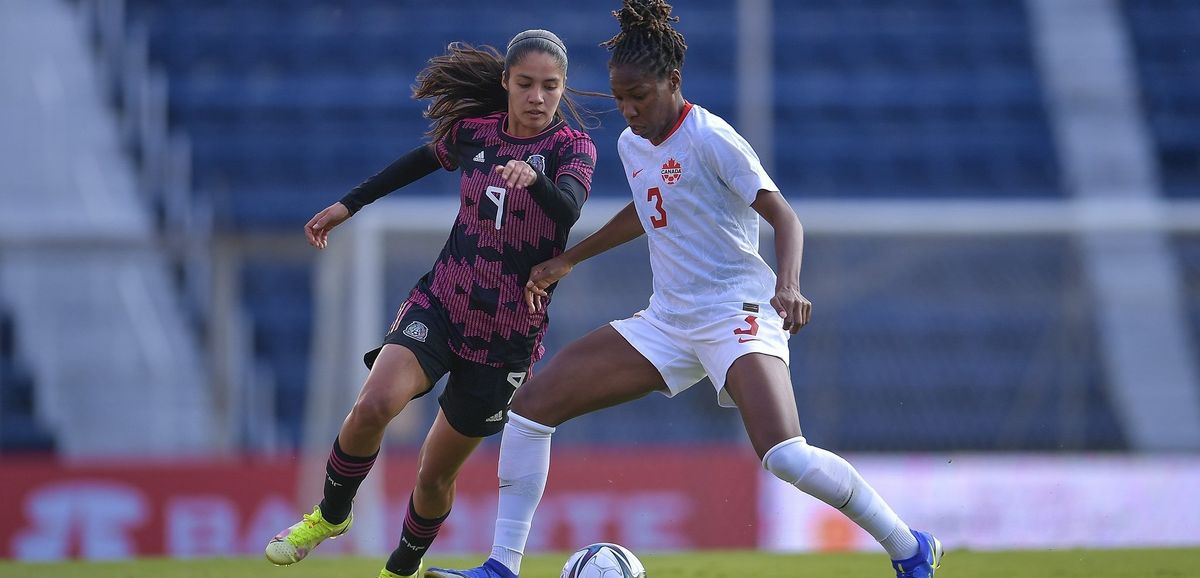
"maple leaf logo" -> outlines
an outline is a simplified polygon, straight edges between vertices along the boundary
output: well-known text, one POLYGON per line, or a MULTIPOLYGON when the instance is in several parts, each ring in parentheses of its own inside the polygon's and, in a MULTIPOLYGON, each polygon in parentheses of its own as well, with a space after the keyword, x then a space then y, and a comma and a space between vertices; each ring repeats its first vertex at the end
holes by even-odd
POLYGON ((683 169, 680 163, 673 158, 669 158, 667 162, 661 166, 661 176, 664 182, 669 185, 675 184, 682 176, 683 169))

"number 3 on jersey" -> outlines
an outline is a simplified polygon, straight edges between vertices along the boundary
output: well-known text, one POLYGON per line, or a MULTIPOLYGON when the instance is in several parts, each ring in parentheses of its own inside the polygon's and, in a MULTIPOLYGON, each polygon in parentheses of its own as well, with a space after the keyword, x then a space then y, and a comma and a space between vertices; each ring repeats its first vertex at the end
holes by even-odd
POLYGON ((495 221, 495 230, 501 229, 504 212, 504 205, 506 197, 506 189, 494 186, 488 186, 486 189, 486 197, 497 205, 495 221))
POLYGON ((663 203, 662 193, 658 187, 653 187, 648 189, 647 193, 647 201, 651 201, 655 203, 654 207, 657 212, 657 216, 651 214, 650 221, 653 227, 657 229, 667 226, 667 217, 663 203))

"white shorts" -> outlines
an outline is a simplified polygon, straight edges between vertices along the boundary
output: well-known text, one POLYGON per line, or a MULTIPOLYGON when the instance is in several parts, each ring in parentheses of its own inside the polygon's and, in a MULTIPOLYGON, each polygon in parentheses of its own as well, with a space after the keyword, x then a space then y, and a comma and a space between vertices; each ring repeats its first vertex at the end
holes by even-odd
POLYGON ((629 318, 610 322, 612 326, 642 355, 658 369, 668 388, 667 397, 673 397, 708 376, 716 389, 718 402, 721 407, 736 407, 724 387, 728 370, 738 358, 749 353, 762 353, 779 358, 789 364, 788 332, 782 329, 782 320, 769 304, 756 306, 742 303, 724 303, 706 307, 689 314, 689 328, 685 329, 666 323, 650 309, 639 311, 629 318))

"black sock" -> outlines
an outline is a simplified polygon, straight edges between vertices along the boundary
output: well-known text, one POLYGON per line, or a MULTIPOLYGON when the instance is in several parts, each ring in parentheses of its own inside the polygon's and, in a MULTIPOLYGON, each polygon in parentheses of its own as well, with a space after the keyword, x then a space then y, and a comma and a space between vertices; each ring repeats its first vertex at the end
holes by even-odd
POLYGON ((411 496, 403 527, 402 536, 399 544, 390 556, 385 566, 388 571, 402 575, 408 575, 416 571, 424 554, 435 539, 443 522, 447 517, 449 513, 433 519, 423 518, 416 512, 411 496))
POLYGON ((360 485, 367 475, 375 461, 378 451, 367 457, 351 456, 342 451, 339 442, 336 438, 327 464, 324 488, 324 497, 320 504, 321 512, 324 519, 333 524, 339 524, 347 518, 351 510, 352 501, 360 485))

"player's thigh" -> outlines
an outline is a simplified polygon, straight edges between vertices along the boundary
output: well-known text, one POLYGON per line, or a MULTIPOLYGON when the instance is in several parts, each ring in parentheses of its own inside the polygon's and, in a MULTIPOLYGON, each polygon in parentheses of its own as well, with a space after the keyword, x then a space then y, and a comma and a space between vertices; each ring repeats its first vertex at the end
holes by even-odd
POLYGON ((364 397, 386 400, 389 406, 397 412, 413 399, 428 393, 436 382, 450 369, 453 358, 448 342, 451 331, 444 310, 414 306, 407 300, 401 307, 391 330, 385 335, 382 346, 365 354, 364 362, 371 371, 360 395, 360 403, 364 397))
POLYGON ((553 427, 575 417, 642 397, 651 392, 665 389, 666 385, 659 371, 611 326, 606 324, 570 344, 550 359, 544 368, 539 368, 527 382, 517 390, 511 409, 522 417, 553 427))
POLYGON ((403 346, 395 344, 385 344, 375 358, 368 376, 358 396, 359 403, 369 402, 375 405, 384 405, 398 413, 409 401, 427 392, 432 387, 432 382, 413 351, 403 346))
POLYGON ((780 442, 801 435, 798 413, 788 368, 781 358, 761 353, 749 353, 736 359, 730 367, 726 377, 725 389, 737 406, 754 449, 760 458, 771 448, 780 442))

